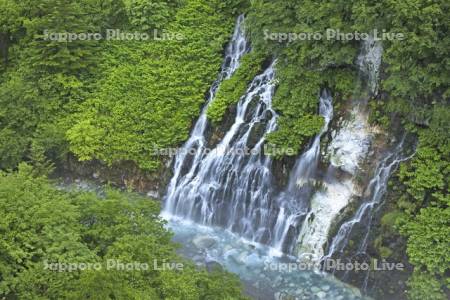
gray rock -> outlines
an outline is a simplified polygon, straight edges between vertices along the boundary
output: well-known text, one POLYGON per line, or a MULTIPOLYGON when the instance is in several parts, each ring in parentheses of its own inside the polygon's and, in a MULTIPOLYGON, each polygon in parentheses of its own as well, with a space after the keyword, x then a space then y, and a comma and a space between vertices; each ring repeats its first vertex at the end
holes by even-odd
POLYGON ((240 252, 236 249, 231 249, 233 250, 229 250, 226 254, 226 257, 228 257, 235 263, 241 265, 245 264, 248 253, 244 251, 245 252, 240 252))
POLYGON ((215 261, 210 261, 206 263, 206 267, 209 272, 216 270, 223 270, 223 267, 219 262, 215 261))
POLYGON ((149 191, 147 194, 147 196, 151 198, 158 199, 160 198, 160 195, 158 191, 152 190, 154 191, 149 191))
POLYGON ((353 287, 350 287, 351 290, 353 294, 357 296, 358 297, 362 297, 360 290, 358 288, 351 286, 353 287))
POLYGON ((248 258, 248 254, 247 252, 243 252, 239 254, 236 258, 236 262, 237 262, 241 264, 246 264, 247 256, 248 258))
POLYGON ((205 259, 203 257, 199 255, 194 255, 196 256, 192 257, 192 261, 193 260, 196 262, 201 262, 205 259))
POLYGON ((205 235, 202 235, 198 236, 193 239, 193 244, 199 249, 203 249, 210 248, 218 241, 212 237, 205 235))

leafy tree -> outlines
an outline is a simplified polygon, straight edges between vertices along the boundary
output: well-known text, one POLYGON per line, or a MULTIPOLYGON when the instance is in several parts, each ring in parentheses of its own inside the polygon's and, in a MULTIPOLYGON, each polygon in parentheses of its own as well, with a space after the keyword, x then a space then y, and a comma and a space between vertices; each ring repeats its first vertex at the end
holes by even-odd
POLYGON ((130 24, 135 28, 141 31, 147 31, 155 29, 163 29, 173 16, 176 9, 180 4, 180 0, 143 0, 125 0, 125 4, 130 24))
POLYGON ((441 284, 434 277, 427 273, 423 273, 415 272, 411 278, 408 282, 408 286, 410 287, 410 291, 408 293, 408 298, 414 300, 443 300, 447 298, 440 288, 441 284))
MULTIPOLYGON (((76 262, 93 261, 96 257, 81 241, 80 229, 82 225, 77 222, 79 215, 77 209, 70 203, 69 198, 49 185, 43 177, 34 177, 34 172, 30 166, 21 164, 18 173, 12 174, 0 173, 0 208, 2 212, 2 217, 0 221, 0 229, 2 236, 0 243, 0 279, 0 295, 7 298, 21 295, 25 295, 29 292, 21 289, 24 280, 28 280, 35 269, 43 268, 44 260, 53 261, 71 261, 76 262)), ((46 277, 49 281, 37 278, 35 280, 48 288, 48 284, 61 285, 74 278, 72 274, 64 274, 58 278, 50 278, 46 277)), ((57 289, 50 289, 55 297, 62 294, 57 289)), ((36 276, 43 275, 41 270, 36 276)))
POLYGON ((77 191, 66 192, 56 188, 46 178, 41 176, 29 165, 20 164, 18 171, 14 173, 0 173, 0 208, 3 214, 0 223, 2 238, 0 242, 0 297, 11 299, 187 299, 246 299, 242 294, 239 280, 234 276, 218 270, 210 273, 179 257, 175 251, 177 246, 171 242, 171 235, 163 226, 163 222, 158 218, 159 206, 156 202, 134 194, 125 194, 107 188, 101 198, 97 194, 77 191), (153 268, 155 259, 160 264, 164 261, 183 264, 183 270, 162 270, 153 268), (113 267, 108 260, 117 262, 147 264, 148 268, 136 268, 126 271, 118 267, 113 267), (69 263, 95 264, 101 267, 63 271, 62 267, 69 263), (60 263, 56 269, 52 264, 60 263))
MULTIPOLYGON (((154 145, 160 148, 173 148, 187 139, 192 120, 196 118, 205 99, 204 95, 215 78, 221 62, 221 52, 231 31, 234 18, 218 14, 215 9, 220 1, 192 1, 183 2, 174 12, 173 21, 168 21, 164 29, 168 32, 179 33, 185 39, 181 40, 175 39, 160 41, 111 42, 111 51, 105 66, 100 68, 104 71, 104 77, 99 82, 97 90, 81 105, 67 133, 70 149, 82 160, 98 159, 111 165, 125 161, 134 161, 142 170, 157 171, 167 158, 156 157, 152 155, 154 145)), ((128 2, 128 4, 144 5, 161 2, 142 2, 128 2)), ((169 7, 176 2, 167 2, 169 7)))
POLYGON ((248 86, 255 76, 261 72, 261 66, 264 60, 264 56, 257 52, 253 52, 245 55, 242 59, 241 66, 236 71, 231 78, 224 80, 219 87, 214 100, 208 108, 207 115, 208 117, 213 123, 218 124, 222 121, 224 115, 229 107, 236 104, 246 91, 248 86))
POLYGON ((7 64, 8 58, 8 51, 12 41, 14 35, 17 34, 20 29, 21 23, 21 7, 15 1, 5 0, 1 0, 0 3, 0 55, 3 59, 3 63, 7 64))

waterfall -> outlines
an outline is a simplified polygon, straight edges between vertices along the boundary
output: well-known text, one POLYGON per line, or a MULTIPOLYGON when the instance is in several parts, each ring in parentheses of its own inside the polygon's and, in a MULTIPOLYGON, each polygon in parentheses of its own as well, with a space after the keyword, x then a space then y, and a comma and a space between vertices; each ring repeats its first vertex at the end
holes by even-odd
POLYGON ((242 14, 237 19, 233 35, 230 42, 227 47, 225 53, 225 58, 221 68, 218 78, 210 88, 206 104, 203 108, 199 118, 196 122, 189 138, 174 158, 174 174, 168 186, 165 204, 165 208, 163 214, 169 213, 174 211, 174 196, 177 186, 180 181, 184 181, 193 176, 196 168, 204 156, 206 143, 205 136, 205 132, 208 124, 206 112, 210 104, 213 100, 218 89, 222 81, 231 77, 239 66, 241 57, 249 50, 248 44, 246 40, 243 27, 244 23, 244 18, 242 14), (188 170, 187 174, 182 174, 183 170, 188 170))
POLYGON ((295 231, 307 211, 307 201, 311 193, 315 180, 320 154, 320 140, 323 134, 328 130, 328 126, 332 118, 333 114, 332 98, 327 91, 324 91, 320 98, 319 113, 324 119, 324 125, 319 134, 316 135, 309 149, 302 154, 297 160, 291 173, 287 187, 280 195, 277 200, 279 210, 274 229, 274 237, 271 243, 274 248, 280 252, 284 252, 291 253, 295 244, 296 238, 296 232, 290 233, 290 230, 295 231), (291 237, 289 241, 287 237, 291 237))
POLYGON ((384 194, 386 193, 388 181, 390 176, 396 169, 399 163, 410 159, 414 154, 407 157, 402 156, 403 146, 405 138, 403 137, 402 139, 393 150, 388 153, 385 157, 378 165, 371 180, 366 189, 365 195, 366 194, 370 195, 362 203, 352 218, 342 224, 332 241, 327 254, 323 259, 328 259, 343 252, 348 243, 350 235, 356 225, 363 226, 363 237, 360 241, 356 254, 364 254, 366 250, 371 226, 374 218, 375 212, 381 205, 384 194))
MULTIPOLYGON (((325 255, 325 249, 331 227, 341 213, 358 193, 357 184, 354 180, 360 171, 360 163, 366 159, 371 142, 374 129, 369 124, 367 114, 364 109, 367 99, 363 97, 357 101, 353 101, 353 106, 350 112, 350 117, 342 123, 339 131, 332 134, 332 139, 327 149, 330 163, 321 187, 312 195, 310 209, 303 223, 298 237, 297 254, 314 261, 320 260, 325 255)), ((380 44, 369 39, 363 43, 357 62, 360 68, 360 78, 367 78, 366 88, 373 96, 377 91, 377 85, 382 49, 380 44)))
MULTIPOLYGON (((207 123, 206 112, 222 80, 231 77, 239 65, 240 59, 248 50, 242 27, 243 19, 242 15, 237 21, 233 37, 226 51, 226 57, 219 77, 210 89, 208 100, 188 140, 175 158, 174 173, 167 190, 163 215, 167 217, 193 221, 200 224, 225 228, 249 240, 270 245, 278 253, 291 253, 296 249, 298 255, 307 253, 317 258, 322 257, 331 225, 357 192, 354 178, 360 170, 359 163, 366 158, 371 141, 372 130, 360 102, 355 102, 349 118, 338 132, 334 132, 332 140, 327 149, 330 160, 328 171, 318 180, 318 167, 320 156, 320 139, 327 131, 333 115, 332 99, 326 90, 320 96, 319 114, 324 117, 324 126, 311 142, 310 146, 297 160, 291 173, 287 187, 276 197, 272 188, 272 157, 264 155, 265 135, 276 130, 277 114, 272 108, 272 98, 275 90, 274 77, 274 62, 261 74, 255 77, 237 104, 234 122, 214 150, 207 149, 206 133, 207 123), (343 179, 339 172, 347 174, 343 179)), ((378 77, 381 49, 377 43, 371 42, 364 44, 358 60, 362 73, 369 79, 367 84, 372 94, 376 92, 376 86, 372 81, 378 77)))
MULTIPOLYGON (((415 153, 407 157, 403 156, 403 145, 405 137, 403 137, 396 147, 389 153, 385 157, 378 165, 365 193, 369 195, 362 203, 352 218, 341 225, 337 233, 333 238, 327 253, 321 260, 324 262, 329 259, 342 256, 346 247, 348 246, 352 235, 358 229, 362 237, 357 242, 355 250, 351 256, 355 258, 361 258, 368 263, 370 263, 370 256, 367 255, 367 248, 374 219, 383 203, 383 197, 386 193, 389 179, 392 174, 401 162, 411 159, 415 153)), ((364 279, 361 286, 361 291, 366 291, 369 278, 369 272, 366 272, 364 279)), ((344 279, 350 271, 346 271, 343 276, 344 279)))
POLYGON ((369 91, 373 97, 378 93, 378 81, 383 49, 382 44, 378 41, 377 41, 372 37, 366 40, 365 40, 362 46, 361 52, 357 59, 357 63, 363 75, 365 75, 369 91))
MULTIPOLYGON (((336 168, 338 168, 354 176, 360 168, 359 164, 366 157, 371 141, 371 131, 373 131, 368 122, 368 116, 365 110, 366 103, 369 97, 364 95, 354 102, 348 120, 342 124, 340 130, 332 135, 332 140, 328 148, 330 159, 330 163, 336 168)), ((382 47, 380 43, 371 39, 363 41, 360 53, 357 59, 357 64, 360 70, 359 78, 367 82, 363 90, 368 91, 371 96, 376 96, 378 85, 378 79, 382 53, 382 47)), ((359 94, 362 92, 358 91, 354 94, 359 94)))
POLYGON ((270 157, 264 155, 263 150, 266 134, 275 131, 277 114, 272 110, 271 103, 275 87, 274 78, 274 62, 263 73, 255 77, 248 88, 246 93, 238 102, 236 115, 234 123, 216 148, 203 155, 201 159, 195 160, 190 172, 178 179, 176 184, 169 191, 166 202, 166 213, 207 225, 217 225, 238 233, 242 236, 255 241, 261 241, 268 231, 265 225, 270 213, 270 201, 272 178, 270 170, 272 161, 270 157))

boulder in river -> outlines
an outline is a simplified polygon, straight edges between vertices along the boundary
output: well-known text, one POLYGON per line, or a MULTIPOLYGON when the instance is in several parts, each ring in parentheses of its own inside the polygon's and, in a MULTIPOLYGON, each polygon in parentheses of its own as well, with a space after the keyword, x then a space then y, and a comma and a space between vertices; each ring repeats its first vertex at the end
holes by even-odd
POLYGON ((206 235, 200 235, 196 237, 195 237, 192 242, 198 249, 204 249, 211 248, 217 242, 216 239, 210 236, 206 235))

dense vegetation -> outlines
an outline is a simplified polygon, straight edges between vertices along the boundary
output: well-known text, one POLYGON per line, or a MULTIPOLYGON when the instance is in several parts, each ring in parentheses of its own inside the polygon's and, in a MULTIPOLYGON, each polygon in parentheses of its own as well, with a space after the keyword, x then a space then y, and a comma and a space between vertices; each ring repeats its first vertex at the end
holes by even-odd
POLYGON ((236 278, 217 270, 210 272, 197 267, 175 255, 176 246, 170 242, 171 236, 158 218, 159 205, 147 199, 108 191, 102 199, 91 193, 67 193, 54 189, 53 184, 37 174, 47 173, 51 168, 47 158, 61 166, 70 152, 82 160, 98 159, 110 164, 125 160, 133 161, 143 169, 155 170, 160 162, 150 155, 150 148, 175 146, 186 139, 192 120, 196 117, 204 99, 204 94, 220 67, 223 46, 230 33, 235 17, 235 3, 231 1, 152 1, 132 0, 126 1, 66 0, 22 1, 0 0, 0 169, 17 169, 0 173, 0 229, 2 236, 0 243, 0 298, 19 299, 242 299, 240 284, 236 278), (158 39, 171 32, 179 35, 182 39, 135 41, 94 40, 86 41, 51 40, 44 32, 104 33, 107 28, 151 33, 157 28, 158 39), (101 263, 103 267, 100 271, 59 272, 45 269, 45 261, 52 263, 101 263), (107 259, 144 262, 150 266, 150 270, 126 272, 104 269, 107 259), (182 271, 173 270, 165 271, 153 270, 154 258, 159 264, 181 262, 184 266, 182 271), (25 160, 32 163, 35 169, 20 163, 25 160))
POLYGON ((221 122, 228 108, 237 103, 241 96, 245 94, 248 86, 256 75, 262 72, 261 67, 265 56, 257 52, 252 52, 243 56, 240 67, 236 71, 230 78, 223 81, 219 87, 215 99, 208 108, 207 115, 209 119, 215 124, 217 124, 221 122))
POLYGON ((121 161, 134 161, 141 169, 154 170, 160 166, 159 158, 151 156, 154 147, 164 148, 177 146, 187 138, 192 121, 198 114, 208 87, 214 80, 221 63, 223 47, 230 35, 235 18, 235 5, 240 1, 148 1, 44 0, 37 5, 30 1, 1 1, 1 36, 8 42, 3 47, 3 61, 0 81, 1 125, 0 140, 1 168, 15 167, 23 159, 29 157, 32 144, 39 144, 52 159, 57 160, 64 156, 69 150, 81 160, 99 159, 111 165, 121 161), (77 33, 102 33, 105 38, 107 28, 117 28, 124 32, 146 32, 152 37, 148 40, 124 40, 56 41, 45 38, 45 31, 56 33, 72 32, 77 33), (159 30, 155 39, 153 30, 159 30), (169 33, 177 36, 167 38, 169 33))
POLYGON ((132 194, 125 194, 109 189, 100 197, 93 193, 73 191, 69 193, 59 190, 35 169, 28 165, 21 164, 18 171, 13 173, 0 172, 0 210, 2 214, 0 221, 0 230, 2 237, 0 244, 0 298, 5 299, 179 299, 243 299, 238 278, 217 269, 208 272, 179 257, 175 252, 176 247, 171 241, 171 235, 163 226, 163 222, 158 218, 159 206, 157 202, 132 194), (176 269, 162 269, 163 263, 182 264, 176 269), (121 267, 120 263, 127 264, 139 263, 138 267, 121 267))
MULTIPOLYGON (((219 123, 230 106, 236 103, 255 74, 259 73, 264 63, 277 57, 277 89, 273 105, 279 114, 278 130, 268 136, 268 141, 277 147, 295 149, 297 154, 324 123, 317 113, 318 94, 323 87, 331 90, 336 108, 358 88, 354 84, 358 71, 354 63, 362 41, 315 40, 289 41, 268 40, 265 33, 325 32, 327 28, 348 32, 370 32, 374 29, 405 34, 404 41, 383 41, 384 52, 379 97, 370 101, 372 121, 387 129, 399 120, 406 129, 417 136, 417 152, 412 160, 401 165, 392 193, 395 200, 394 211, 384 218, 407 240, 406 250, 415 271, 409 282, 408 296, 412 299, 443 299, 449 286, 450 234, 449 190, 450 133, 449 81, 450 71, 449 4, 443 0, 411 0, 351 1, 341 0, 325 3, 308 0, 297 1, 143 0, 41 0, 0 0, 0 169, 16 169, 21 161, 29 161, 44 169, 47 165, 37 163, 50 159, 60 166, 70 152, 81 161, 99 160, 111 166, 124 161, 131 161, 143 170, 156 171, 162 169, 161 158, 150 155, 155 147, 165 148, 180 145, 187 137, 193 120, 197 116, 209 85, 214 81, 220 66, 223 48, 229 37, 236 14, 247 13, 246 29, 252 44, 252 52, 246 55, 239 70, 222 84, 207 115, 215 123, 219 123), (53 41, 45 38, 44 30, 55 32, 104 32, 109 28, 119 28, 125 31, 151 31, 179 33, 183 39, 137 41, 53 41)), ((189 268, 186 274, 171 274, 164 289, 158 275, 122 278, 120 274, 88 274, 72 279, 80 274, 29 273, 40 264, 35 258, 76 256, 97 260, 105 259, 109 253, 128 253, 120 238, 135 239, 132 235, 108 237, 109 231, 89 232, 82 215, 100 208, 102 202, 88 194, 67 196, 52 189, 43 178, 30 176, 31 171, 24 165, 18 173, 2 173, 1 191, 2 211, 13 214, 15 210, 38 215, 37 224, 15 223, 4 217, 1 231, 11 230, 31 239, 44 235, 43 245, 2 244, 1 285, 0 295, 39 295, 43 297, 82 297, 74 286, 82 283, 87 293, 113 282, 122 283, 124 293, 154 293, 161 297, 178 285, 187 293, 173 296, 184 299, 185 295, 205 295, 205 285, 215 285, 214 276, 189 268), (58 216, 39 215, 39 210, 27 210, 24 201, 50 207, 58 216), (67 295, 58 294, 48 283, 66 287, 67 295), (62 228, 70 233, 64 240, 57 234, 62 228), (130 282, 136 285, 136 291, 125 288, 130 282), (85 204, 88 197, 95 207, 85 204), (29 190, 18 187, 29 184, 29 190), (150 280, 154 285, 142 285, 150 280)), ((152 215, 152 230, 161 235, 159 243, 173 253, 168 237, 155 220, 156 207, 138 210, 152 215)), ((113 206, 131 205, 119 195, 112 193, 113 206)), ((388 255, 395 250, 383 248, 388 255)))
MULTIPOLYGON (((398 210, 389 214, 400 233, 407 238, 407 252, 410 261, 415 267, 415 271, 409 283, 409 298, 414 299, 445 299, 444 289, 449 287, 448 277, 450 257, 450 217, 449 198, 450 126, 449 85, 450 67, 448 53, 450 46, 448 34, 449 5, 444 1, 337 1, 321 4, 311 1, 286 2, 254 0, 249 13, 249 26, 255 47, 275 54, 279 57, 278 72, 279 85, 275 99, 275 107, 281 114, 279 130, 270 137, 270 141, 283 147, 297 147, 320 128, 319 120, 315 118, 318 92, 323 87, 331 88, 336 105, 355 90, 356 71, 354 62, 361 45, 360 41, 306 40, 290 42, 266 39, 269 33, 325 32, 328 27, 345 32, 371 32, 375 29, 404 34, 405 40, 383 41, 383 64, 380 97, 371 101, 372 119, 387 130, 399 120, 407 130, 417 135, 418 140, 417 153, 414 159, 402 165, 398 177, 396 206, 398 210)), ((389 254, 399 249, 388 249, 389 254)))

